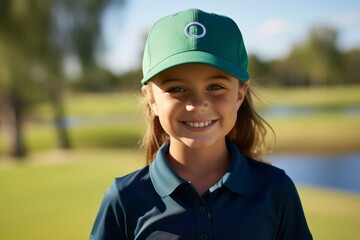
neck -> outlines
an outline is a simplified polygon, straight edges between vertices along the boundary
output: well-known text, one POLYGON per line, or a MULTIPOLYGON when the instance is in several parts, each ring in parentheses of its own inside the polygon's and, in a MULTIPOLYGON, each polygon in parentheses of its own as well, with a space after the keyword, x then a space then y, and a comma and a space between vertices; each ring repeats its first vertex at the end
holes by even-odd
POLYGON ((227 150, 225 141, 216 144, 210 147, 204 148, 191 148, 185 145, 175 141, 171 141, 168 156, 168 160, 170 165, 177 174, 186 180, 191 182, 198 191, 200 195, 221 179, 228 169, 230 164, 230 158, 227 150))

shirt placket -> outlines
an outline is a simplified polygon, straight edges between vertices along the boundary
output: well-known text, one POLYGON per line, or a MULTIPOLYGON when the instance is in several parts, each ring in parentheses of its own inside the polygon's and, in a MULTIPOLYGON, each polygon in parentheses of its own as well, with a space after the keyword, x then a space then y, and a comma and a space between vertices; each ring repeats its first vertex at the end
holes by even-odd
POLYGON ((203 240, 208 240, 213 239, 212 224, 211 215, 209 207, 205 200, 200 196, 190 182, 189 184, 192 190, 192 194, 193 204, 196 216, 196 222, 197 228, 196 239, 203 240))

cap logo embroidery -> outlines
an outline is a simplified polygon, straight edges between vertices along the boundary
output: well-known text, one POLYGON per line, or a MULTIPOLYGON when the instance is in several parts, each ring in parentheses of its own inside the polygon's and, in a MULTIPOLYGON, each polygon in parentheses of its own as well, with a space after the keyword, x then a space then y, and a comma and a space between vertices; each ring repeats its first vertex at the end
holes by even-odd
POLYGON ((190 38, 194 38, 196 39, 204 37, 206 33, 206 29, 204 25, 198 22, 191 22, 185 27, 184 31, 186 36, 190 38), (192 27, 196 27, 198 30, 200 26, 201 31, 198 33, 194 33, 194 31, 191 31, 192 27))

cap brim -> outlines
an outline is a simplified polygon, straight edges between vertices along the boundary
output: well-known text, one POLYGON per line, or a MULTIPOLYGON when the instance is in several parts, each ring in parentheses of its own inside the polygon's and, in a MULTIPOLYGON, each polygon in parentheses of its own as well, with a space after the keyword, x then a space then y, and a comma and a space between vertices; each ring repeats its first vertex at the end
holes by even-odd
POLYGON ((142 84, 145 84, 152 78, 156 75, 172 67, 185 64, 195 63, 206 64, 218 68, 227 73, 235 77, 243 82, 248 81, 249 77, 247 70, 243 69, 224 58, 210 53, 199 51, 189 51, 187 52, 183 52, 172 56, 164 60, 157 65, 153 68, 145 75, 141 81, 142 84))

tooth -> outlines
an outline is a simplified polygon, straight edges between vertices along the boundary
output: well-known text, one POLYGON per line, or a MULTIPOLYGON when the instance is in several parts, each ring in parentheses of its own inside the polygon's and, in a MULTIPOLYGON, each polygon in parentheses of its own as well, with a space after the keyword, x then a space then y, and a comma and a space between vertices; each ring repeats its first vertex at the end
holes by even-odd
POLYGON ((203 122, 187 122, 185 123, 191 127, 200 128, 205 127, 211 124, 213 122, 211 121, 207 121, 203 122))

